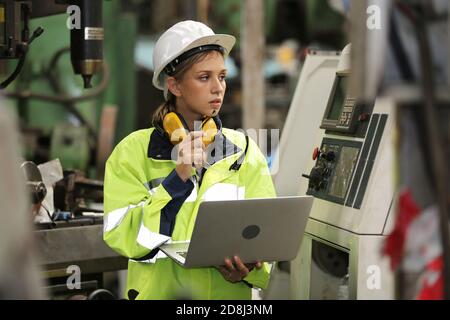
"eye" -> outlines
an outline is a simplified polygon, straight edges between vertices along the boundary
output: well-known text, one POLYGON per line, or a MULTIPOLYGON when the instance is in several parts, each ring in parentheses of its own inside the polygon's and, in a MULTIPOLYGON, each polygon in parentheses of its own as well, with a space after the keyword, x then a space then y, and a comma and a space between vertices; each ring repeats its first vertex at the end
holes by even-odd
POLYGON ((202 75, 202 77, 201 75, 199 79, 202 81, 206 81, 210 78, 209 77, 208 75, 202 75))
POLYGON ((220 75, 219 78, 220 81, 225 81, 226 77, 226 75, 224 74, 222 75, 220 75))

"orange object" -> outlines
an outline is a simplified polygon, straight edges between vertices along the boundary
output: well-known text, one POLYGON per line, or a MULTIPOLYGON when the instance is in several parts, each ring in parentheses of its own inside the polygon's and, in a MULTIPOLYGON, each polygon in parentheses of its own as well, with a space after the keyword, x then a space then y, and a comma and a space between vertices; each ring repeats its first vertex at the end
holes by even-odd
MULTIPOLYGON (((170 138, 171 142, 175 145, 179 143, 188 135, 189 131, 184 120, 178 114, 174 112, 169 112, 164 118, 163 123, 163 127, 166 132, 170 138)), ((204 117, 206 118, 202 121, 201 130, 205 133, 202 139, 205 146, 206 147, 215 140, 214 138, 218 131, 217 126, 213 118, 209 117, 204 117)))

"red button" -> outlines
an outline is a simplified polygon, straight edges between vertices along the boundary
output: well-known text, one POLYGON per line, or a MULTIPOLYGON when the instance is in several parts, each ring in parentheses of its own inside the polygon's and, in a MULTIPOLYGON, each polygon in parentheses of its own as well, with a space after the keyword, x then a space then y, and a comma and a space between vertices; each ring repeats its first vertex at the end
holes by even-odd
POLYGON ((360 114, 358 119, 361 123, 362 122, 369 120, 370 116, 370 114, 366 113, 362 113, 363 114, 360 114))
POLYGON ((315 160, 317 159, 320 153, 319 149, 320 148, 316 147, 313 152, 313 154, 312 159, 315 160))

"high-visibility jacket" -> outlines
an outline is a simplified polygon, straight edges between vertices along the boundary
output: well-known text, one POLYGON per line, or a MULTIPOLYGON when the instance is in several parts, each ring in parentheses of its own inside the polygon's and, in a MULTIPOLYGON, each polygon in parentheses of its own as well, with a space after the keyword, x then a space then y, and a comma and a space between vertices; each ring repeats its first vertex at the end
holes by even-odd
POLYGON ((127 280, 126 297, 130 299, 174 299, 183 298, 206 299, 251 299, 251 287, 266 288, 270 273, 270 264, 264 263, 261 269, 254 268, 241 282, 233 283, 226 281, 216 267, 204 268, 184 268, 176 263, 157 248, 166 237, 170 236, 173 241, 190 240, 199 206, 202 201, 276 197, 275 191, 266 160, 255 142, 240 132, 221 127, 211 147, 208 157, 209 166, 199 178, 193 169, 193 176, 186 182, 180 179, 175 170, 176 164, 171 157, 173 147, 169 140, 158 130, 151 128, 134 132, 121 141, 116 147, 107 161, 104 184, 104 239, 111 248, 129 258, 127 280))

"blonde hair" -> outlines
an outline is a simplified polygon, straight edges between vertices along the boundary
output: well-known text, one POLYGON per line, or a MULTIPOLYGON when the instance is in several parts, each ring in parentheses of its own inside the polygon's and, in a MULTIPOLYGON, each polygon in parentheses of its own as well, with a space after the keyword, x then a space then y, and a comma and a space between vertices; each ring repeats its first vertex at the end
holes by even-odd
MULTIPOLYGON (((205 59, 209 55, 213 52, 216 52, 224 56, 222 52, 218 50, 214 50, 212 51, 204 51, 197 54, 187 59, 181 63, 177 68, 173 77, 178 81, 182 80, 187 71, 194 65, 199 62, 205 59)), ((158 107, 153 114, 152 118, 152 122, 153 126, 161 124, 166 114, 176 111, 176 97, 169 90, 167 100, 158 107)))

